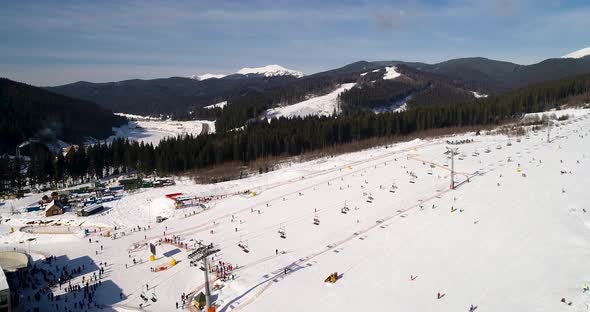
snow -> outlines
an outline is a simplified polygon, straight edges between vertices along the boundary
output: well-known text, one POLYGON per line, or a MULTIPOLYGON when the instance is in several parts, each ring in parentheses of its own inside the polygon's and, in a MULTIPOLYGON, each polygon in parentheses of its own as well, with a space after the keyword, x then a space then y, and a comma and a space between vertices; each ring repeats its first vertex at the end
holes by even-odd
MULTIPOLYGON (((364 76, 370 73, 368 72, 364 72, 366 73, 361 73, 360 76, 364 76)), ((382 69, 376 69, 372 71, 370 72, 377 72, 381 70, 382 69)))
POLYGON ((198 135, 206 128, 209 134, 215 132, 215 121, 198 120, 184 121, 160 120, 139 119, 137 120, 131 120, 125 125, 113 128, 115 135, 112 136, 106 141, 109 142, 116 138, 124 137, 134 141, 149 143, 156 145, 163 139, 167 137, 174 137, 185 134, 198 135))
POLYGON ((261 67, 253 68, 248 68, 248 67, 240 69, 237 74, 247 75, 248 74, 262 74, 267 77, 282 76, 288 75, 293 76, 299 78, 305 76, 302 72, 289 69, 283 67, 275 64, 276 65, 269 65, 261 67))
POLYGON ((563 56, 560 58, 581 58, 590 55, 590 47, 582 49, 570 53, 563 56))
POLYGON ((559 118, 563 116, 576 117, 584 116, 590 112, 590 110, 586 109, 575 108, 571 108, 569 109, 555 110, 555 109, 550 111, 537 113, 531 113, 525 114, 525 118, 533 116, 538 116, 536 117, 542 118, 543 116, 559 118))
MULTIPOLYGON (((294 70, 288 69, 279 65, 269 65, 261 67, 251 68, 247 67, 243 68, 236 72, 236 74, 248 75, 249 74, 258 74, 263 75, 266 77, 285 76, 290 75, 299 78, 305 76, 302 72, 294 70)), ((208 73, 201 75, 193 75, 189 78, 194 79, 201 81, 213 78, 222 78, 228 76, 224 74, 212 74, 208 73)))
POLYGON ((219 79, 224 77, 227 75, 223 74, 217 74, 205 73, 207 74, 197 75, 193 75, 189 78, 201 81, 213 78, 219 79))
POLYGON ((487 94, 483 94, 475 91, 471 91, 471 92, 475 98, 487 98, 488 96, 487 94))
POLYGON ((394 112, 403 112, 407 110, 407 103, 403 103, 403 104, 394 110, 394 112))
POLYGON ((122 113, 115 113, 115 115, 117 115, 125 117, 131 120, 155 120, 153 121, 161 120, 161 118, 149 116, 136 115, 132 114, 122 113))
POLYGON ((383 77, 384 80, 388 80, 397 78, 397 77, 401 76, 401 73, 397 72, 397 68, 394 66, 392 67, 385 67, 385 73, 383 77))
POLYGON ((348 84, 343 84, 338 88, 330 93, 322 96, 319 96, 291 105, 279 107, 267 110, 265 115, 268 120, 269 119, 284 117, 291 118, 295 117, 318 116, 331 116, 334 112, 338 113, 339 111, 338 98, 339 94, 352 88, 356 83, 346 83, 348 84))
MULTIPOLYGON (((397 72, 397 68, 394 66, 390 67, 385 67, 385 72, 383 76, 383 79, 386 80, 394 79, 402 75, 400 74, 402 73, 397 72)), ((384 68, 380 68, 372 71, 370 72, 378 72, 382 70, 384 68)), ((364 72, 366 73, 361 73, 360 76, 364 76, 370 73, 368 72, 364 72)))
POLYGON ((203 107, 206 109, 218 108, 222 108, 226 106, 227 105, 227 101, 223 101, 218 103, 210 105, 203 107))
POLYGON ((407 103, 408 102, 412 99, 413 95, 414 94, 409 94, 409 95, 405 97, 386 106, 374 108, 371 110, 375 113, 394 112, 401 112, 406 111, 408 106, 407 103))
MULTIPOLYGON (((158 300, 143 307, 144 311, 174 311, 182 293, 193 294, 203 289, 203 271, 189 265, 187 251, 168 244, 157 245, 156 262, 148 262, 149 252, 142 244, 177 235, 192 246, 195 240, 213 243, 221 249, 213 262, 223 261, 240 267, 234 272, 236 278, 222 283, 223 289, 213 291, 219 311, 307 311, 313 309, 324 311, 431 311, 444 312, 467 311, 471 304, 478 306, 477 311, 589 311, 590 298, 580 288, 590 280, 588 261, 590 243, 590 198, 587 193, 590 177, 590 110, 572 110, 574 117, 551 130, 552 142, 546 142, 546 128, 519 138, 496 135, 477 136, 473 133, 413 141, 300 163, 285 163, 278 170, 240 180, 213 184, 196 185, 189 179, 178 180, 175 186, 139 190, 125 195, 122 199, 105 204, 107 211, 84 219, 68 211, 65 215, 46 218, 38 212, 11 215, 11 206, 20 209, 40 198, 41 194, 10 201, 1 207, 0 242, 6 248, 28 249, 27 238, 37 238, 30 245, 34 260, 54 254, 60 266, 86 264, 83 274, 87 279, 105 260, 107 274, 96 291, 95 301, 118 311, 136 311, 142 301, 139 295, 157 296, 158 300), (178 192, 189 195, 216 195, 220 197, 207 203, 209 209, 192 208, 176 209, 164 195, 178 192), (455 141, 473 138, 473 143, 455 145, 461 155, 455 159, 457 189, 449 190, 449 161, 445 153, 448 140, 455 141), (20 231, 27 222, 48 219, 58 221, 63 225, 49 228, 33 224, 36 234, 20 231), (86 238, 81 232, 81 228, 97 228, 118 235, 116 240, 95 233, 86 238), (172 257, 179 261, 177 265, 160 272, 151 272, 149 268, 169 263, 172 257), (334 285, 323 282, 332 271, 343 276, 334 285), (45 229, 55 231, 60 228, 73 234, 42 234, 45 229), (247 243, 250 253, 244 253, 237 245, 240 241, 247 243), (168 216, 169 220, 155 224, 156 215, 168 216), (278 228, 285 228, 286 239, 279 238, 278 228), (316 214, 321 221, 319 226, 311 223, 316 214), (344 204, 351 209, 347 214, 340 213, 344 204), (573 304, 569 307, 559 301, 562 297, 573 304), (133 258, 143 262, 134 265, 133 258), (439 291, 444 297, 435 299, 439 291)), ((24 299, 33 291, 25 288, 21 302, 24 311, 37 305, 24 299)), ((41 312, 56 304, 41 296, 41 312)), ((53 286, 54 295, 63 295, 63 290, 53 286)), ((81 283, 81 276, 76 276, 72 284, 81 283)), ((37 260, 37 267, 50 268, 37 260)))

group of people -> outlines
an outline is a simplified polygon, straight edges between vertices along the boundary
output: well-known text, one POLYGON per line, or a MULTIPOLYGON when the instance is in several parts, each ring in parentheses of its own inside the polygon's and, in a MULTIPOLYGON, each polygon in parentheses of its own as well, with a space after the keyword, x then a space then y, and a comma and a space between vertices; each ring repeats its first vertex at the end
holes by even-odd
POLYGON ((67 265, 58 265, 56 256, 49 256, 39 264, 34 264, 26 270, 20 272, 13 277, 15 279, 11 282, 17 290, 14 304, 20 304, 24 300, 24 307, 23 311, 63 311, 67 312, 74 311, 82 311, 94 308, 103 308, 104 306, 96 302, 96 294, 97 290, 102 284, 102 279, 105 273, 106 262, 99 264, 98 274, 96 271, 89 274, 86 264, 79 264, 75 266, 67 265), (21 294, 21 292, 28 292, 28 294, 21 294))

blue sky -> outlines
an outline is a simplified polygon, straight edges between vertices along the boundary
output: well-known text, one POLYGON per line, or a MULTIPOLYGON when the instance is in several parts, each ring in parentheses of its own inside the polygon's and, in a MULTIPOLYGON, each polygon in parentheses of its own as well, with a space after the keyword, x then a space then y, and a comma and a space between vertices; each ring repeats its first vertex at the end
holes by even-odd
POLYGON ((232 73, 240 68, 277 64, 308 74, 341 66, 359 60, 395 60, 437 62, 459 57, 478 56, 529 64, 590 46, 590 1, 542 0, 453 0, 353 1, 349 0, 305 1, 264 0, 254 1, 108 1, 21 1, 3 1, 0 11, 0 75, 36 85, 57 85, 82 80, 98 82, 140 78, 154 78, 208 73, 232 73))

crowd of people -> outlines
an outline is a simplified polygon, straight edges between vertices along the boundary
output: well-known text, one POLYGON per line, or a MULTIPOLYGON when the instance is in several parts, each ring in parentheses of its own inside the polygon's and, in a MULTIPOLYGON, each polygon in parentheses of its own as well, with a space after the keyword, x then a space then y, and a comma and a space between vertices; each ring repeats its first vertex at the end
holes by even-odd
POLYGON ((89 263, 80 263, 78 260, 76 265, 62 264, 62 261, 54 256, 48 256, 43 260, 24 270, 18 272, 11 277, 11 283, 16 292, 12 304, 23 305, 23 311, 63 311, 67 312, 76 311, 86 311, 90 309, 101 309, 106 307, 95 300, 97 291, 102 285, 107 263, 100 263, 98 269, 94 269, 95 265, 91 259, 89 263))

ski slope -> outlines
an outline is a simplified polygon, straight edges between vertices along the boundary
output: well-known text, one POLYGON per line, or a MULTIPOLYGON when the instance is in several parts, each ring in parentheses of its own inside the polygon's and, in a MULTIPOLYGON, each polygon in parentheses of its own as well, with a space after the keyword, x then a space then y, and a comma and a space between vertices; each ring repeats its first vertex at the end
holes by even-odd
MULTIPOLYGON (((384 69, 385 69, 385 71, 382 78, 384 80, 389 80, 394 79, 402 75, 397 71, 397 67, 393 66, 389 67, 386 67, 373 70, 371 72, 378 72, 384 69)), ((361 77, 366 75, 370 73, 370 72, 366 72, 360 74, 361 77)))
POLYGON ((385 80, 389 80, 394 79, 402 75, 398 72, 396 67, 394 66, 392 67, 385 67, 385 72, 383 78, 385 80))
MULTIPOLYGON (((9 207, 20 209, 41 196, 36 194, 1 206, 0 241, 6 247, 27 248, 26 238, 36 237, 30 248, 37 258, 48 254, 97 263, 108 261, 107 276, 97 291, 96 301, 115 311, 136 311, 142 301, 140 294, 159 299, 143 306, 143 311, 173 311, 183 292, 190 295, 203 289, 203 271, 189 265, 187 251, 168 244, 158 245, 155 263, 148 262, 149 253, 143 244, 176 235, 191 246, 196 240, 214 244, 221 249, 213 262, 223 261, 238 267, 233 273, 235 278, 221 283, 222 289, 213 291, 218 311, 429 311, 445 312, 467 311, 472 303, 478 311, 589 311, 590 294, 582 292, 581 285, 590 282, 590 268, 587 264, 590 254, 590 198, 587 194, 590 176, 590 110, 575 110, 575 116, 552 127, 550 143, 545 129, 519 137, 468 134, 413 141, 300 163, 289 163, 274 171, 240 180, 214 184, 196 185, 188 179, 179 180, 175 186, 142 190, 128 194, 119 201, 107 203, 108 209, 99 215, 79 219, 70 212, 56 217, 72 234, 31 234, 18 229, 30 221, 45 219, 37 212, 12 215, 9 207), (220 198, 207 203, 209 209, 192 208, 176 209, 164 195, 175 192, 203 196, 216 195, 220 198), (118 234, 116 239, 90 234, 99 243, 90 243, 75 227, 79 222, 118 234), (449 189, 450 161, 444 153, 449 146, 459 148, 455 163, 457 188, 449 189), (161 272, 151 272, 149 267, 168 263, 172 257, 180 261, 177 265, 161 272), (343 275, 335 284, 325 284, 324 280, 332 271, 343 275), (448 145, 446 141, 457 141, 472 138, 472 143, 448 145), (155 223, 156 214, 169 217, 162 223, 155 223), (286 238, 279 237, 278 229, 285 230, 286 238), (248 247, 248 254, 238 247, 239 243, 248 247), (316 216, 320 221, 319 226, 312 223, 316 216), (341 213, 344 206, 350 208, 346 214, 341 213), (560 303, 562 297, 572 305, 560 303), (139 225, 142 231, 131 231, 139 225), (133 264, 133 258, 144 263, 133 264)), ((43 296, 38 306, 45 312, 51 304, 43 296)), ((63 291, 55 287, 52 291, 59 296, 63 291)), ((30 309, 38 304, 24 303, 30 309)), ((90 276, 93 268, 82 273, 90 276)), ((43 226, 32 226, 42 232, 43 226)), ((188 306, 177 310, 189 311, 188 306)))
POLYGON ((353 87, 356 83, 346 83, 348 84, 343 84, 335 90, 325 95, 312 98, 292 105, 284 106, 279 107, 267 110, 265 114, 266 118, 269 119, 284 117, 288 118, 312 116, 331 116, 334 112, 339 113, 340 109, 338 103, 338 98, 339 94, 353 87))

